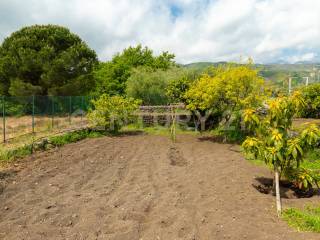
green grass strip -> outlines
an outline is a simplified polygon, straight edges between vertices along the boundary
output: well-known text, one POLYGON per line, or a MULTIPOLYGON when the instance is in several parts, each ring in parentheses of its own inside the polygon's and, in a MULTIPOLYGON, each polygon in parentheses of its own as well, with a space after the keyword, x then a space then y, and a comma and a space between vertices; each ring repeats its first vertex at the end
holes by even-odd
POLYGON ((56 136, 52 136, 48 138, 48 141, 44 141, 40 146, 35 146, 35 144, 29 144, 19 147, 12 149, 0 149, 0 164, 9 163, 17 159, 25 157, 32 154, 34 152, 40 150, 46 150, 55 147, 59 147, 64 145, 70 143, 76 142, 86 138, 94 138, 98 137, 105 136, 104 132, 95 131, 93 130, 86 129, 82 130, 71 132, 56 136))
POLYGON ((312 207, 308 206, 303 209, 291 208, 284 210, 284 211, 282 216, 284 220, 288 222, 289 226, 293 227, 299 231, 303 231, 316 232, 320 233, 320 206, 318 207, 312 207))

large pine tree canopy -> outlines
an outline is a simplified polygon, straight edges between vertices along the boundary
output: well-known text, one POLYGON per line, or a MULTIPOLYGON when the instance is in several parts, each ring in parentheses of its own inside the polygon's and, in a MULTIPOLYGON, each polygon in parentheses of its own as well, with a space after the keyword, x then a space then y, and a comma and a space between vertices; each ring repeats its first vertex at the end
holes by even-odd
POLYGON ((67 28, 54 25, 33 25, 35 26, 25 27, 20 30, 13 33, 9 37, 5 39, 0 47, 0 95, 22 96, 31 95, 79 95, 88 93, 94 86, 94 79, 92 73, 93 68, 98 61, 95 51, 90 49, 85 42, 81 40, 79 36, 70 32, 67 28))

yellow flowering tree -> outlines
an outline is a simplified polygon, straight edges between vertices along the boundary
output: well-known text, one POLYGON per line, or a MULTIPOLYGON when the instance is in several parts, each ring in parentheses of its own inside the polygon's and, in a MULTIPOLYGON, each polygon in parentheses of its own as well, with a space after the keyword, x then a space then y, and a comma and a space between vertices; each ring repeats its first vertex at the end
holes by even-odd
POLYGON ((258 71, 252 68, 251 65, 235 65, 229 64, 227 65, 222 65, 211 69, 208 73, 201 76, 198 80, 194 82, 186 93, 184 97, 186 100, 187 108, 195 112, 199 111, 203 115, 209 112, 213 115, 217 116, 221 118, 224 117, 227 123, 234 113, 238 113, 241 109, 259 106, 264 98, 265 94, 265 89, 264 80, 258 75, 258 71))
MULTIPOLYGON (((254 136, 246 138, 242 145, 246 153, 253 154, 254 157, 264 160, 266 164, 272 167, 274 171, 274 185, 276 192, 276 201, 278 214, 281 214, 281 205, 279 180, 282 174, 292 170, 292 169, 299 170, 301 162, 307 150, 312 149, 320 138, 320 131, 316 125, 310 125, 300 132, 295 132, 292 128, 292 120, 296 113, 300 111, 305 104, 301 95, 299 92, 295 92, 292 96, 273 99, 267 102, 268 109, 266 115, 259 115, 254 109, 248 109, 244 111, 243 117, 244 121, 248 128, 254 132, 254 136)), ((308 182, 303 182, 304 185, 311 184, 308 182)))

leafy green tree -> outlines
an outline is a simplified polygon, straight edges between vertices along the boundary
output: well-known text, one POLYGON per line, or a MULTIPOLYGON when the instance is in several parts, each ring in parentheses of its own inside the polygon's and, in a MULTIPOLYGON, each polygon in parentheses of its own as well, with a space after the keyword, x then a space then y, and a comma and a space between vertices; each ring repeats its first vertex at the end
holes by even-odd
POLYGON ((175 82, 179 79, 182 79, 187 71, 186 69, 174 67, 166 70, 159 69, 155 70, 149 67, 139 67, 132 70, 132 73, 127 82, 126 91, 126 95, 137 99, 141 99, 144 105, 164 105, 172 102, 167 93, 167 89, 171 82, 175 82))
MULTIPOLYGON (((295 132, 292 128, 292 118, 301 110, 304 105, 303 99, 300 93, 296 92, 291 97, 282 97, 270 100, 269 99, 267 114, 265 115, 260 115, 253 109, 247 109, 244 113, 244 121, 248 128, 254 132, 254 136, 247 138, 242 145, 247 154, 251 154, 256 158, 264 160, 267 165, 271 166, 274 172, 274 184, 276 192, 276 197, 277 209, 279 216, 281 213, 281 205, 279 180, 283 174, 293 171, 296 175, 298 182, 301 176, 300 165, 305 153, 309 150, 315 147, 315 143, 320 139, 320 131, 314 124, 307 127, 301 132, 295 132)), ((303 184, 306 188, 311 183, 307 181, 310 177, 302 178, 303 184)))
POLYGON ((302 117, 311 118, 320 118, 320 83, 314 83, 316 84, 312 84, 303 88, 302 87, 302 91, 303 97, 306 103, 306 105, 302 113, 302 117))
POLYGON ((92 126, 97 127, 104 127, 106 131, 117 133, 126 123, 128 123, 134 119, 134 112, 137 111, 141 102, 132 98, 126 98, 119 96, 110 96, 103 94, 96 100, 92 101, 94 107, 87 115, 89 121, 92 126))
POLYGON ((35 25, 33 26, 25 27, 20 30, 13 33, 7 38, 4 41, 0 47, 0 93, 3 95, 15 95, 19 96, 24 95, 78 95, 88 93, 94 85, 94 79, 92 73, 93 68, 97 61, 96 53, 88 47, 84 41, 64 27, 53 25, 35 25))
POLYGON ((94 75, 97 81, 96 94, 101 94, 106 93, 112 95, 121 94, 121 95, 125 94, 126 84, 127 80, 131 75, 133 69, 142 66, 147 67, 153 70, 159 69, 166 70, 175 65, 174 60, 174 55, 167 52, 163 52, 160 56, 154 56, 152 50, 146 47, 144 48, 140 45, 139 45, 135 47, 130 47, 123 50, 123 52, 115 55, 110 62, 102 63, 95 71, 94 75))
POLYGON ((182 75, 178 76, 172 80, 171 80, 166 88, 166 94, 168 97, 171 103, 186 103, 187 99, 185 98, 185 94, 189 89, 192 84, 196 81, 199 76, 200 78, 200 72, 197 71, 193 69, 183 69, 182 71, 182 75))

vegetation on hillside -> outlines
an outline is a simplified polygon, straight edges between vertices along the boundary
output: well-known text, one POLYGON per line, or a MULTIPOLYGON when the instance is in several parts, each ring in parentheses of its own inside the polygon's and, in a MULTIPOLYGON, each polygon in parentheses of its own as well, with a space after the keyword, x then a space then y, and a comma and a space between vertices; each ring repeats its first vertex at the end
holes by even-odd
MULTIPOLYGON (((295 64, 254 64, 252 67, 259 71, 259 75, 279 88, 283 90, 287 93, 288 91, 288 83, 289 77, 292 77, 292 88, 298 88, 305 85, 305 81, 306 81, 305 77, 309 77, 310 82, 319 82, 320 76, 320 64, 308 64, 299 63, 295 64), (311 76, 313 72, 316 75, 311 76)), ((192 69, 203 72, 207 69, 211 67, 215 67, 226 64, 226 62, 197 62, 189 64, 183 65, 184 68, 192 69)))

